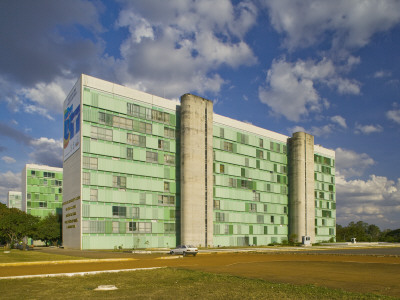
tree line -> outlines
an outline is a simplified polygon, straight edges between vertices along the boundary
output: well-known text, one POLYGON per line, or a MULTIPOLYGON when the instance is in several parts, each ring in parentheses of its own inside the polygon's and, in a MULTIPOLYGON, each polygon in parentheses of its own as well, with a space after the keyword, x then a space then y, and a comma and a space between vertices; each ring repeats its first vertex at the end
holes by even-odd
POLYGON ((9 208, 5 205, 0 203, 0 244, 4 244, 11 248, 18 244, 22 244, 26 243, 26 238, 30 238, 34 240, 41 240, 47 246, 52 244, 56 244, 61 241, 61 216, 52 214, 42 218, 28 214, 16 208, 9 208))
POLYGON ((356 242, 400 242, 400 229, 392 230, 388 229, 388 230, 381 231, 377 225, 367 223, 362 221, 355 222, 351 222, 346 226, 336 225, 336 242, 349 242, 352 238, 356 238, 356 242))

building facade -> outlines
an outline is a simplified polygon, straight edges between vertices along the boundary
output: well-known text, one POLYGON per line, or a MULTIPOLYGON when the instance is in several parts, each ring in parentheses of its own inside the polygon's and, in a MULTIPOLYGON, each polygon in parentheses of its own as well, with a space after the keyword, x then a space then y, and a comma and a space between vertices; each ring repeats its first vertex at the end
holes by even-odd
POLYGON ((21 174, 22 178, 22 184, 21 188, 22 192, 22 210, 29 214, 43 218, 50 214, 62 214, 63 184, 63 172, 62 168, 57 168, 44 165, 26 164, 21 174))
POLYGON ((7 200, 7 204, 6 204, 8 208, 17 208, 21 210, 22 210, 22 193, 17 191, 9 191, 8 194, 7 200))
POLYGON ((299 241, 305 236, 309 236, 312 242, 325 241, 335 238, 335 152, 314 144, 313 136, 300 132, 290 137, 216 114, 211 101, 191 94, 184 94, 179 103, 88 76, 82 75, 66 99, 64 105, 64 144, 63 243, 66 248, 93 249, 161 247, 172 247, 178 244, 193 244, 197 246, 226 246, 265 245, 284 242, 290 238, 299 241))

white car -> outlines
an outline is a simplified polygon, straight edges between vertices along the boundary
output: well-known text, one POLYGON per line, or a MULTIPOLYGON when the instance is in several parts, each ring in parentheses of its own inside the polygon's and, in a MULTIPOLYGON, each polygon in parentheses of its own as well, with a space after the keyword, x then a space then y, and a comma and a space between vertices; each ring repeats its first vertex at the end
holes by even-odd
POLYGON ((174 254, 186 256, 187 255, 191 255, 196 256, 198 252, 198 248, 191 245, 180 245, 173 249, 170 250, 170 254, 174 254))

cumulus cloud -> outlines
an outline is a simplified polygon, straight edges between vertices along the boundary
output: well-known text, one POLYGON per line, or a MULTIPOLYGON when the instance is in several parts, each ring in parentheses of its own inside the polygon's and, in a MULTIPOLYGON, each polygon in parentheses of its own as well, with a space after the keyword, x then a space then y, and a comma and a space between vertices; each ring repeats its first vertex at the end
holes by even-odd
POLYGON ((334 125, 332 124, 326 124, 328 125, 320 126, 312 126, 311 128, 307 129, 303 128, 305 127, 297 126, 293 127, 288 129, 289 134, 292 134, 296 132, 305 132, 314 136, 319 137, 325 136, 325 137, 331 134, 334 130, 334 125))
POLYGON ((390 120, 395 122, 396 123, 400 124, 400 109, 397 109, 397 105, 394 105, 394 109, 393 110, 389 110, 386 114, 386 117, 390 120))
POLYGON ((364 153, 357 153, 354 151, 341 148, 338 148, 335 150, 336 154, 336 168, 344 178, 349 178, 357 176, 362 176, 367 169, 375 164, 375 162, 368 154, 364 153))
POLYGON ((359 48, 365 46, 376 33, 388 30, 400 22, 400 5, 399 1, 393 0, 382 1, 378 0, 372 0, 368 1, 358 0, 349 1, 345 0, 330 1, 310 0, 266 0, 265 3, 269 10, 271 22, 276 31, 285 35, 283 45, 291 50, 298 48, 306 47, 322 43, 329 39, 331 49, 335 52, 339 52, 343 55, 349 50, 359 48))
POLYGON ((269 106, 274 114, 283 116, 292 121, 298 121, 302 118, 306 117, 312 112, 319 112, 329 104, 326 99, 323 99, 319 94, 316 88, 318 84, 325 85, 335 89, 340 93, 354 94, 358 95, 360 92, 360 83, 340 77, 332 61, 325 58, 319 61, 309 60, 305 61, 301 59, 294 63, 286 61, 286 59, 274 60, 270 69, 267 74, 266 85, 259 88, 259 97, 261 101, 269 106))
POLYGON ((20 173, 16 173, 9 171, 8 171, 4 173, 0 173, 0 201, 4 203, 6 203, 7 195, 8 191, 19 191, 20 189, 21 179, 21 175, 20 173))
POLYGON ((257 60, 252 51, 243 38, 246 33, 254 25, 257 15, 257 8, 248 0, 235 5, 227 0, 217 1, 177 1, 122 1, 123 6, 116 25, 120 28, 128 28, 129 36, 122 44, 120 48, 122 58, 117 62, 119 71, 117 79, 125 85, 168 97, 176 97, 187 91, 194 91, 202 93, 208 92, 217 93, 226 82, 217 72, 217 68, 224 66, 232 68, 254 64, 257 60))
POLYGON ((30 157, 34 163, 47 165, 55 167, 62 167, 63 163, 62 157, 63 153, 63 145, 62 140, 58 140, 50 139, 45 137, 41 137, 41 138, 33 140, 32 141, 33 152, 30 153, 30 157))
POLYGON ((10 164, 14 163, 17 161, 13 158, 8 156, 4 156, 0 159, 3 160, 5 163, 10 164))
POLYGON ((330 120, 335 123, 339 125, 344 128, 347 128, 346 120, 342 117, 338 115, 331 117, 330 120))
POLYGON ((355 133, 358 134, 365 134, 378 133, 383 131, 383 127, 380 125, 366 125, 356 124, 355 129, 355 133))
POLYGON ((375 73, 373 77, 376 78, 382 78, 391 76, 392 73, 389 71, 382 70, 380 71, 375 72, 375 73))
POLYGON ((367 180, 362 180, 358 179, 348 180, 340 173, 336 173, 336 180, 337 206, 337 223, 345 225, 352 221, 357 221, 361 220, 371 224, 377 225, 382 229, 390 228, 391 229, 396 229, 400 227, 399 215, 400 211, 400 177, 396 182, 382 176, 370 175, 367 180))

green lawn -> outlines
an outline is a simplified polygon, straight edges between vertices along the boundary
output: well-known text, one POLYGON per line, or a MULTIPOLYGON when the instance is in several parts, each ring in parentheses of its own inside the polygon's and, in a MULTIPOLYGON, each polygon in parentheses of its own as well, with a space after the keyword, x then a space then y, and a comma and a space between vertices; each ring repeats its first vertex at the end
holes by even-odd
POLYGON ((288 284, 269 283, 264 280, 244 278, 235 276, 214 274, 196 271, 168 268, 154 270, 140 271, 70 277, 24 279, 0 280, 0 291, 3 299, 50 299, 63 298, 67 296, 71 299, 320 299, 395 299, 389 297, 354 293, 309 285, 300 286, 288 284), (112 291, 93 291, 98 285, 114 285, 119 289, 112 291))
POLYGON ((34 251, 11 250, 10 253, 4 253, 4 251, 0 251, 0 263, 7 263, 22 262, 45 261, 49 261, 70 260, 78 260, 83 258, 69 256, 61 255, 55 255, 44 253, 38 251, 32 250, 34 251))

